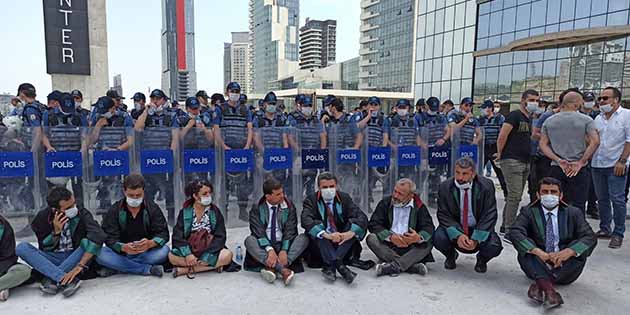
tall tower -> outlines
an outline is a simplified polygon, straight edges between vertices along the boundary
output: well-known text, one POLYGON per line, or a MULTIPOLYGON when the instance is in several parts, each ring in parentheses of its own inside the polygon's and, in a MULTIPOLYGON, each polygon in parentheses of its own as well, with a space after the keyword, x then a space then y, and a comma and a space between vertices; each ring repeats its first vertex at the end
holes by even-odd
POLYGON ((244 93, 250 93, 251 89, 251 85, 249 79, 249 61, 250 63, 249 54, 249 32, 232 32, 232 43, 224 43, 224 85, 232 81, 238 82, 241 86, 241 91, 244 93))
POLYGON ((300 69, 307 69, 324 68, 335 63, 336 59, 336 20, 330 20, 323 21, 317 20, 311 20, 307 18, 305 25, 300 28, 300 69))
POLYGON ((197 86, 195 66, 194 25, 194 0, 162 0, 162 88, 166 94, 174 100, 183 101, 190 96, 194 96, 197 90, 197 86))

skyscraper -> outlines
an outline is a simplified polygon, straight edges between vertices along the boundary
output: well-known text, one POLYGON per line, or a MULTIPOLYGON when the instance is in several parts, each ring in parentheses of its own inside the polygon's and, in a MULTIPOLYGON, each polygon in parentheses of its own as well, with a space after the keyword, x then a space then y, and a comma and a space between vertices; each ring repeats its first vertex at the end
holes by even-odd
POLYGON ((244 93, 250 93, 251 84, 249 78, 249 32, 232 32, 232 43, 224 43, 224 87, 230 82, 233 81, 239 82, 241 86, 241 91, 244 93))
POLYGON ((411 92, 412 76, 414 33, 415 0, 390 0, 386 1, 372 0, 361 0, 360 48, 359 52, 360 58, 359 89, 366 90, 374 90, 398 92, 411 92))
POLYGON ((194 26, 194 0, 162 0, 162 88, 166 94, 174 100, 183 101, 188 97, 195 95, 197 88, 195 65, 194 26))
POLYGON ((249 14, 250 32, 250 58, 252 90, 255 93, 266 93, 270 88, 270 83, 298 69, 298 36, 299 14, 299 0, 250 0, 249 14))
POLYGON ((300 69, 307 69, 324 68, 335 63, 336 57, 336 20, 327 20, 323 21, 317 20, 311 20, 307 18, 305 25, 300 28, 300 69))

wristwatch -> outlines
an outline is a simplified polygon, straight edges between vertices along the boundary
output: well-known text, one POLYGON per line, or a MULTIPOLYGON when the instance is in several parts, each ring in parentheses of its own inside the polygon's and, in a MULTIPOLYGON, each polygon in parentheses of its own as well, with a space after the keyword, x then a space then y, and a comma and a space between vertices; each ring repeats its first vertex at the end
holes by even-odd
POLYGON ((627 158, 623 159, 625 158, 619 158, 619 160, 617 162, 624 164, 626 164, 628 160, 627 158))

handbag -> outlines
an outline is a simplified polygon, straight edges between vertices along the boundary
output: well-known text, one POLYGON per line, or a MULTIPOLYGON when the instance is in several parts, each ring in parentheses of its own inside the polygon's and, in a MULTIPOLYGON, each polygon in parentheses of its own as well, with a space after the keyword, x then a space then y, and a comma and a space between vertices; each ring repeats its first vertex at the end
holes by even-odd
POLYGON ((196 257, 200 257, 204 252, 208 250, 213 240, 214 235, 210 233, 207 229, 200 229, 190 234, 188 241, 192 252, 196 257))

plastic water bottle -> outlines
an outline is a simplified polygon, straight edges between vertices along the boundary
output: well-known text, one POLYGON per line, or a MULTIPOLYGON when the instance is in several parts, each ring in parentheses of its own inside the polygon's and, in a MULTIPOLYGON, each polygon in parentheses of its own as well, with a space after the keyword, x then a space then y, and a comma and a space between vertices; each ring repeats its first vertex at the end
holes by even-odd
POLYGON ((243 261, 242 248, 239 244, 236 248, 236 261, 238 264, 242 264, 243 261))

